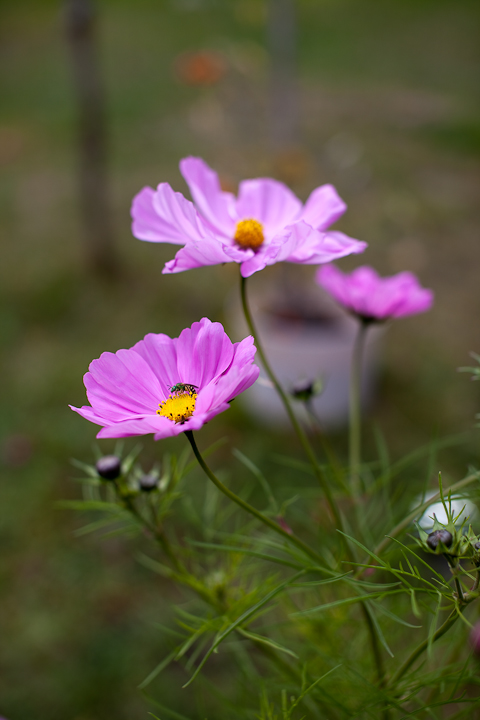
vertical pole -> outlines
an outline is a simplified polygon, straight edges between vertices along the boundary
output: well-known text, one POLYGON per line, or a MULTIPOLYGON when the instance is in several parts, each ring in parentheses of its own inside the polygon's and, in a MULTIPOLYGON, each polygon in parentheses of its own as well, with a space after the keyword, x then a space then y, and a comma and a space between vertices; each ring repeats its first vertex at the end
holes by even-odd
POLYGON ((271 139, 272 144, 275 149, 282 149, 294 147, 298 144, 299 126, 299 96, 296 77, 296 43, 297 39, 295 5, 295 0, 268 0, 267 37, 271 64, 270 75, 270 117, 271 139))
POLYGON ((99 72, 96 41, 96 19, 94 7, 91 0, 64 0, 65 26, 71 57, 73 81, 77 104, 80 202, 85 234, 85 253, 88 266, 96 273, 105 276, 115 276, 118 270, 118 261, 113 238, 107 168, 107 135, 104 94, 99 72))

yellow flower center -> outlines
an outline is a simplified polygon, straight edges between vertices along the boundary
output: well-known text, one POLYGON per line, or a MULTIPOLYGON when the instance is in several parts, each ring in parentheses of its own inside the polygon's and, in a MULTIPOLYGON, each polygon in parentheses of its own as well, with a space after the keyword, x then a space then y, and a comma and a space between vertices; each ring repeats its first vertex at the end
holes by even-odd
POLYGON ((248 219, 237 222, 234 238, 235 242, 243 248, 249 248, 255 250, 261 246, 265 239, 263 231, 263 227, 261 223, 253 219, 248 219))
POLYGON ((195 408, 197 393, 187 393, 175 394, 171 394, 166 400, 159 404, 159 408, 156 413, 167 418, 176 423, 184 423, 188 418, 192 416, 195 408))

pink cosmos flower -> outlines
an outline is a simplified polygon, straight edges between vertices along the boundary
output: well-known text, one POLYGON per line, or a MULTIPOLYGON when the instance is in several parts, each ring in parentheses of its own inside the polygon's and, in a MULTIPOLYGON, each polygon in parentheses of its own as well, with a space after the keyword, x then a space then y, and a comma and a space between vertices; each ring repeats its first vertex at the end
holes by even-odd
POLYGON ((161 183, 156 190, 146 187, 134 198, 131 211, 133 220, 132 234, 139 239, 152 242, 165 242, 183 245, 174 258, 165 265, 163 273, 175 273, 201 266, 232 262, 240 263, 243 277, 247 277, 271 264, 282 261, 309 264, 325 263, 350 254, 363 252, 367 243, 355 240, 338 231, 325 232, 347 209, 332 185, 322 185, 312 192, 305 205, 281 182, 267 178, 245 180, 240 183, 238 196, 222 191, 217 174, 200 158, 189 157, 180 161, 180 169, 194 199, 195 205, 176 192, 166 183, 161 183))
POLYGON ((357 268, 349 275, 344 273, 332 264, 318 269, 316 276, 316 282, 326 290, 341 304, 346 308, 362 318, 380 321, 428 311, 433 303, 433 291, 421 287, 416 276, 409 272, 402 272, 391 277, 381 278, 373 268, 365 266, 357 268))
POLYGON ((163 334, 150 334, 131 348, 112 353, 106 352, 92 362, 83 378, 90 406, 70 407, 88 420, 104 427, 98 434, 97 438, 111 438, 154 433, 156 440, 190 430, 196 430, 219 413, 227 409, 231 400, 252 385, 258 377, 259 369, 253 362, 256 350, 251 336, 234 345, 225 333, 222 325, 204 318, 183 331, 177 339, 163 334))

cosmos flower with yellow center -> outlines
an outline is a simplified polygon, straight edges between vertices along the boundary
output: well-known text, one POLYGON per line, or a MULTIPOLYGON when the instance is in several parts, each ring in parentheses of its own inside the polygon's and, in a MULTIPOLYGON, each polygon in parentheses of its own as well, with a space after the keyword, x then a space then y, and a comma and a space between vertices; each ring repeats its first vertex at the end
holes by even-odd
POLYGON ((204 318, 183 331, 177 339, 163 334, 150 334, 131 348, 112 353, 106 352, 91 363, 84 379, 89 405, 78 408, 69 406, 88 420, 102 426, 97 438, 122 437, 153 433, 156 440, 190 430, 196 430, 219 413, 227 409, 231 400, 252 385, 258 377, 259 369, 253 362, 256 350, 251 335, 238 343, 232 343, 221 325, 204 318))
POLYGON ((237 196, 222 190, 217 174, 200 158, 188 157, 180 161, 180 168, 194 200, 194 204, 172 189, 168 183, 161 183, 156 190, 146 187, 134 198, 132 206, 132 231, 134 236, 143 241, 172 243, 183 246, 172 260, 165 265, 163 273, 175 273, 201 266, 236 262, 240 264, 243 277, 247 277, 271 264, 282 261, 306 264, 322 264, 365 249, 366 243, 355 240, 340 232, 328 229, 345 212, 346 206, 332 185, 327 184, 316 188, 304 205, 286 185, 272 178, 260 178, 241 181, 237 196))

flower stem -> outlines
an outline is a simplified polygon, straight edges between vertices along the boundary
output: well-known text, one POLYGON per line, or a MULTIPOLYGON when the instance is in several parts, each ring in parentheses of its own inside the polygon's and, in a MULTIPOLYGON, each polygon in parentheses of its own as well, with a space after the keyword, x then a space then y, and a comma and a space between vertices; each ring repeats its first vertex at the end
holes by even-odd
MULTIPOLYGON (((300 425, 294 413, 288 398, 272 369, 263 350, 253 321, 248 302, 246 288, 246 279, 241 275, 241 298, 243 310, 248 328, 255 340, 255 344, 261 361, 265 370, 276 389, 299 440, 312 466, 313 471, 325 495, 331 514, 338 529, 343 531, 343 523, 336 503, 306 435, 300 425)), ((385 676, 380 648, 378 642, 378 634, 370 615, 370 610, 361 603, 365 622, 370 636, 374 660, 377 670, 377 675, 379 679, 385 676)), ((345 541, 345 548, 349 556, 350 554, 348 546, 345 541)), ((288 539, 293 540, 292 536, 286 535, 288 539)), ((273 527, 277 532, 281 528, 273 527)))
POLYGON ((289 533, 279 525, 235 494, 218 479, 206 464, 198 448, 192 431, 185 431, 185 435, 190 443, 195 456, 206 475, 216 486, 220 491, 244 510, 259 520, 265 525, 288 541, 296 546, 317 563, 323 566, 323 561, 322 557, 302 541, 294 535, 289 533))
POLYGON ((343 530, 343 523, 336 503, 306 435, 298 421, 287 396, 271 367, 262 348, 252 317, 247 298, 246 287, 246 278, 241 276, 241 297, 243 310, 248 327, 255 340, 255 344, 261 361, 264 368, 275 388, 284 406, 291 423, 304 450, 311 464, 315 475, 325 495, 331 514, 338 529, 343 530))
POLYGON ((174 552, 165 533, 159 527, 154 524, 149 522, 137 508, 131 497, 122 493, 121 489, 115 481, 115 488, 118 496, 125 506, 141 525, 150 532, 159 543, 167 556, 170 560, 176 571, 182 574, 188 574, 186 569, 174 552))
POLYGON ((369 323, 363 319, 359 319, 358 331, 356 337, 353 348, 351 365, 350 388, 350 406, 349 451, 350 477, 350 485, 351 493, 354 499, 358 499, 361 493, 360 480, 361 454, 361 385, 362 363, 366 333, 369 323))
MULTIPOLYGON (((393 688, 400 680, 417 659, 428 647, 429 643, 429 639, 427 638, 413 651, 407 659, 392 677, 390 683, 390 687, 393 688)), ((443 636, 453 625, 457 620, 463 608, 455 608, 445 621, 435 633, 432 640, 430 642, 434 642, 443 636)))
MULTIPOLYGON (((288 533, 276 523, 247 503, 226 487, 214 474, 206 464, 198 449, 192 431, 186 431, 185 434, 200 465, 207 476, 216 486, 225 495, 243 509, 255 517, 268 527, 296 546, 314 560, 322 565, 323 561, 320 555, 319 555, 301 540, 292 534, 288 533)), ((385 673, 376 630, 369 609, 365 603, 361 602, 362 610, 371 641, 373 655, 380 687, 383 687, 385 680, 385 673)), ((384 716, 386 720, 388 716, 384 716)))

